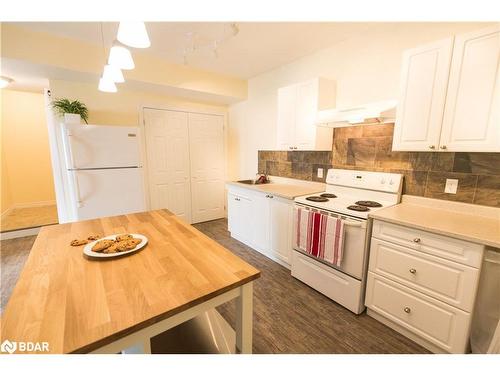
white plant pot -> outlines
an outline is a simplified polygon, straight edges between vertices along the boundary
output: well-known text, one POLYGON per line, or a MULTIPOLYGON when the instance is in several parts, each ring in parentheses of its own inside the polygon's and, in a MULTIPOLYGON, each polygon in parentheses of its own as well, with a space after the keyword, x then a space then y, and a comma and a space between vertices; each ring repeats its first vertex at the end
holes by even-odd
POLYGON ((81 116, 78 114, 65 113, 64 116, 64 120, 66 124, 81 124, 81 116))

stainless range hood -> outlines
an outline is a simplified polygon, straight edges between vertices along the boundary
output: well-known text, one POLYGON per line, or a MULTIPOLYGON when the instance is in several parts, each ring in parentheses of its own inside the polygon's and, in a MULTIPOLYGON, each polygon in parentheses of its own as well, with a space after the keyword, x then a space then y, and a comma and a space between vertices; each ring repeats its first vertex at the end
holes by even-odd
POLYGON ((352 107, 330 109, 318 111, 315 124, 318 126, 331 127, 343 127, 357 125, 370 125, 382 123, 394 122, 395 120, 397 100, 387 100, 378 102, 368 103, 364 105, 352 107))

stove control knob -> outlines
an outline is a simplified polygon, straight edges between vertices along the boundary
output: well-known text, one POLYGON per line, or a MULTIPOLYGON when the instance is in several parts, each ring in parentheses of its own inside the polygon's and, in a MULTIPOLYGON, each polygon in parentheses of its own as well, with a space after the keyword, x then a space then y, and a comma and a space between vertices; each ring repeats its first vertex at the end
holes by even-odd
POLYGON ((389 184, 392 185, 394 184, 394 181, 392 180, 390 180, 389 184))
POLYGON ((385 184, 385 179, 382 179, 381 182, 381 184, 385 184))

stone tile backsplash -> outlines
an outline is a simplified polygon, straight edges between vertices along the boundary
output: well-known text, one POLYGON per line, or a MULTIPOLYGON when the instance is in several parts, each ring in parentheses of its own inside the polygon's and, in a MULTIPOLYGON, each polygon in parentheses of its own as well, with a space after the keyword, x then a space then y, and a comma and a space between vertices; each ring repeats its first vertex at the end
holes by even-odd
POLYGON ((404 175, 403 193, 413 195, 500 207, 500 153, 457 153, 425 152, 392 152, 393 123, 381 125, 355 126, 334 129, 332 152, 326 151, 258 151, 258 169, 260 173, 306 180, 325 182, 325 178, 320 179, 316 177, 318 168, 323 168, 325 177, 328 168, 351 169, 400 173, 404 175), (444 194, 444 187, 447 178, 459 179, 457 194, 444 194))

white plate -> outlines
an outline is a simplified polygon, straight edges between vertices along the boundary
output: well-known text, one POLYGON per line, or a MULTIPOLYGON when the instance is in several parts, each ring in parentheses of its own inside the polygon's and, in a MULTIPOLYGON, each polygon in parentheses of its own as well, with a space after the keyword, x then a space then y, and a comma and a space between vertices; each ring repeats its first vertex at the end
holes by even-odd
POLYGON ((83 249, 83 253, 89 257, 98 258, 109 258, 116 257, 131 253, 139 250, 146 245, 148 241, 147 237, 140 234, 136 234, 130 233, 134 238, 138 238, 143 241, 133 249, 117 253, 111 253, 109 254, 96 252, 92 251, 92 248, 96 242, 106 239, 115 239, 119 234, 112 235, 104 237, 98 240, 92 242, 86 245, 83 249))

